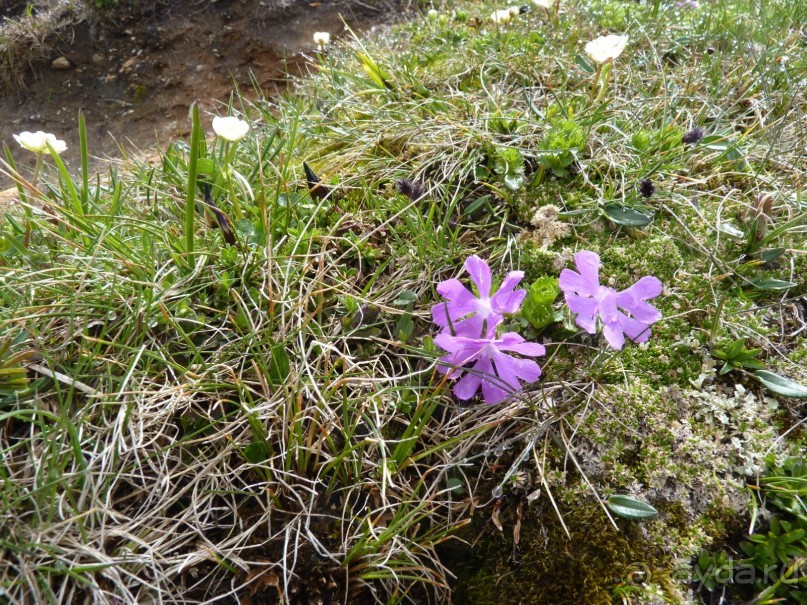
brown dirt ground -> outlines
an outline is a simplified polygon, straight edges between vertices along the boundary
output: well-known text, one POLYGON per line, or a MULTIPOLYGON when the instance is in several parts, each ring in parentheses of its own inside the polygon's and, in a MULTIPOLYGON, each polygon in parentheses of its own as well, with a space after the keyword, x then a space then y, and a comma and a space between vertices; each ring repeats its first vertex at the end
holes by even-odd
MULTIPOLYGON (((356 33, 391 19, 393 5, 364 3, 360 0, 170 0, 158 5, 153 14, 102 28, 85 22, 75 25, 46 61, 27 77, 24 89, 10 95, 0 96, 0 139, 12 149, 16 161, 30 169, 34 163, 33 155, 21 149, 11 135, 27 130, 52 132, 67 142, 68 150, 62 155, 69 167, 78 171, 79 151, 77 116, 80 109, 86 117, 89 149, 95 171, 105 171, 107 158, 120 158, 125 154, 153 157, 155 147, 189 135, 189 106, 196 100, 203 112, 221 113, 235 85, 248 97, 256 97, 255 82, 264 94, 273 95, 287 83, 287 75, 305 71, 306 56, 315 50, 311 35, 316 31, 330 31, 333 39, 348 35, 342 17, 356 33), (72 66, 67 70, 52 69, 51 60, 65 56, 72 66)), ((14 196, 12 182, 0 175, 0 198, 14 196)), ((210 131, 208 115, 202 122, 210 131)))

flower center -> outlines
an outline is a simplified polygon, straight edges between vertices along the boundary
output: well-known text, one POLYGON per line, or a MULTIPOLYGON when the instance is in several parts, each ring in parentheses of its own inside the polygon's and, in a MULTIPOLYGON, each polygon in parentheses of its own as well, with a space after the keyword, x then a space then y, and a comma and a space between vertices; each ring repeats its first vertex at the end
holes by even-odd
POLYGON ((486 317, 493 313, 493 310, 490 298, 479 298, 477 304, 478 308, 478 312, 482 315, 486 317))
POLYGON ((607 296, 615 292, 615 290, 609 287, 600 285, 594 297, 597 302, 601 303, 607 296))

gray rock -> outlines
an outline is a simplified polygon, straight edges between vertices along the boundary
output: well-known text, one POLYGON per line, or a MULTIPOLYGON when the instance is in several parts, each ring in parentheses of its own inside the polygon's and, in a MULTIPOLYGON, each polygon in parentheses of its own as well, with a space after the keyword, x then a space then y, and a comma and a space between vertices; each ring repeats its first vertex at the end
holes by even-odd
POLYGON ((70 69, 72 65, 70 61, 64 56, 60 56, 52 61, 51 68, 55 70, 65 70, 70 69))

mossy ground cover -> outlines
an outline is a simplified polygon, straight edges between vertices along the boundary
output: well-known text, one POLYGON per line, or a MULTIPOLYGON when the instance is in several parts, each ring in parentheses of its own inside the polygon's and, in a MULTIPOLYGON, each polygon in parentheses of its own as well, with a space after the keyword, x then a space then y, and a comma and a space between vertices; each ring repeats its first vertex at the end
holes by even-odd
POLYGON ((16 174, 13 158, 22 150, 7 150, 5 170, 19 182, 20 204, 4 216, 2 236, 2 531, 0 588, 12 602, 407 602, 520 603, 708 603, 724 594, 751 599, 760 586, 701 583, 696 572, 700 552, 724 549, 738 561, 747 531, 765 531, 771 515, 752 490, 761 475, 802 450, 804 407, 793 395, 807 380, 805 334, 804 86, 807 76, 802 3, 714 1, 694 7, 662 2, 572 2, 548 9, 533 6, 503 24, 491 21, 492 3, 444 4, 381 36, 345 41, 311 57, 311 75, 282 100, 233 101, 224 109, 250 122, 250 133, 237 144, 195 135, 164 150, 160 163, 100 179, 47 155, 36 174, 16 174), (501 405, 457 401, 435 364, 440 354, 429 310, 438 300, 436 283, 458 275, 466 256, 478 254, 501 276, 513 269, 525 270, 524 286, 569 267, 580 249, 601 255, 603 284, 623 290, 646 274, 662 280, 665 292, 652 302, 664 313, 648 342, 615 350, 575 326, 559 298, 556 321, 539 330, 520 313, 506 325, 547 348, 542 379, 501 405), (629 45, 602 74, 583 51, 585 43, 604 33, 627 34, 629 45), (619 518, 605 503, 617 493, 653 505, 659 515, 642 521, 619 518), (761 367, 793 382, 770 390, 755 373, 761 367), (309 192, 303 162, 322 180, 309 192), (220 212, 203 202, 207 187, 220 212))

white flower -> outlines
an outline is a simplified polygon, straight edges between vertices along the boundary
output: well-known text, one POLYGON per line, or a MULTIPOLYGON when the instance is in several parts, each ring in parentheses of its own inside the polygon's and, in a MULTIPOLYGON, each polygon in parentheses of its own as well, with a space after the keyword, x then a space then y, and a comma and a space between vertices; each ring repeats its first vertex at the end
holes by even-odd
POLYGON ((427 15, 427 17, 431 20, 436 20, 439 15, 439 12, 435 9, 431 8, 433 9, 428 10, 427 15))
POLYGON ((606 61, 614 59, 620 55, 623 51, 628 42, 628 36, 611 34, 613 35, 602 36, 586 44, 585 49, 586 54, 594 61, 599 64, 605 63, 606 61))
POLYGON ((321 47, 327 46, 330 42, 330 32, 315 32, 313 35, 313 39, 314 43, 321 47))
POLYGON ((502 10, 497 10, 492 13, 491 16, 492 21, 498 25, 503 25, 507 23, 512 19, 512 15, 509 9, 500 9, 502 10))
POLYGON ((240 140, 245 136, 249 129, 249 124, 245 121, 233 116, 226 117, 215 117, 212 123, 213 129, 217 136, 230 142, 236 142, 240 140))
POLYGON ((552 8, 552 2, 549 0, 532 0, 534 5, 540 8, 548 9, 552 8))
POLYGON ((48 152, 48 142, 56 153, 60 154, 67 149, 66 143, 62 140, 57 139, 53 134, 40 131, 34 133, 25 131, 17 135, 13 135, 16 141, 24 148, 35 153, 39 154, 48 152))
POLYGON ((512 6, 508 8, 508 10, 512 18, 515 18, 519 16, 520 12, 520 8, 517 6, 512 6))

